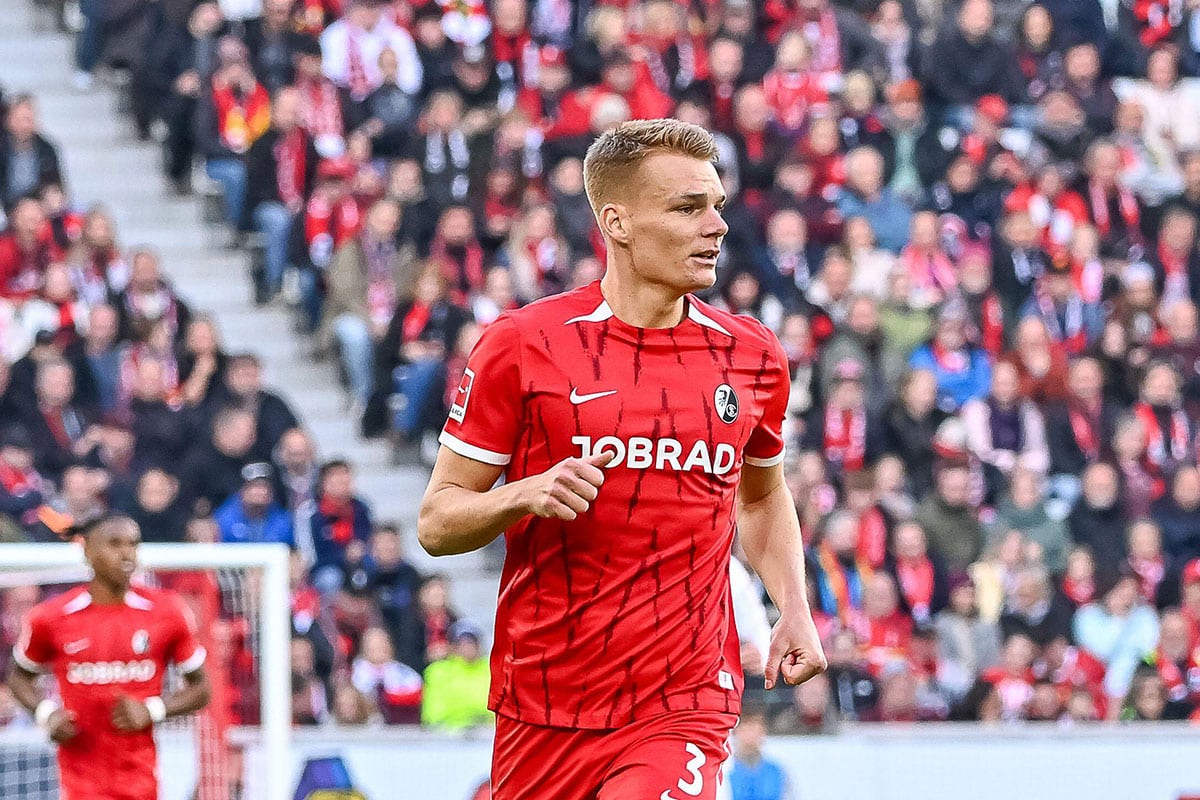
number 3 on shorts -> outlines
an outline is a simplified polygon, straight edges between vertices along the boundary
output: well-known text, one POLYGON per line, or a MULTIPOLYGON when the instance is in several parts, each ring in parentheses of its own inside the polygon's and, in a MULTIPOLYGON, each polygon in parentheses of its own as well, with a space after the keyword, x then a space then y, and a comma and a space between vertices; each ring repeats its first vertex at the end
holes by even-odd
MULTIPOLYGON (((692 757, 685 767, 691 779, 680 778, 677 784, 679 790, 688 796, 698 797, 703 789, 703 778, 701 770, 707 759, 698 746, 690 742, 685 745, 686 752, 692 757)), ((661 794, 659 800, 678 800, 671 795, 671 790, 667 789, 661 794)))

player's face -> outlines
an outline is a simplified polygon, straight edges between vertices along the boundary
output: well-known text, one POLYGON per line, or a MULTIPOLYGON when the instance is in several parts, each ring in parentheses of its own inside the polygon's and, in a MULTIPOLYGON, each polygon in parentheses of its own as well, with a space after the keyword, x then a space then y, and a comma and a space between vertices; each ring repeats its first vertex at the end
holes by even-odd
POLYGON ((140 532, 136 526, 126 521, 115 520, 101 525, 89 533, 85 545, 85 555, 97 579, 103 583, 115 588, 123 588, 128 586, 137 565, 137 548, 140 543, 140 532))
POLYGON ((725 201, 725 193, 715 168, 707 161, 673 153, 661 153, 649 156, 638 169, 637 178, 640 188, 625 205, 625 217, 628 228, 632 268, 639 278, 649 283, 674 288, 680 295, 710 287, 716 282, 716 266, 722 240, 728 229, 720 213, 725 201))

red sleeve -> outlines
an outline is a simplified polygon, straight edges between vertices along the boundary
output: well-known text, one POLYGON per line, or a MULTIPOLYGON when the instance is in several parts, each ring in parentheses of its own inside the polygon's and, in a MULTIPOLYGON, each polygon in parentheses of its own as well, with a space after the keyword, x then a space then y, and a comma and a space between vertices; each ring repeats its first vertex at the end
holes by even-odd
POLYGON ((194 672, 202 667, 206 658, 206 651, 199 643, 196 636, 196 623, 193 615, 180 596, 171 596, 170 608, 172 633, 168 653, 169 660, 185 675, 194 672))
POLYGON ((57 654, 51 633, 52 629, 46 610, 41 607, 35 607, 22 622, 18 639, 13 651, 13 658, 16 663, 28 672, 35 673, 46 672, 57 654))
POLYGON ((772 352, 764 368, 764 374, 761 382, 766 395, 759 395, 764 406, 764 412, 750 436, 744 451, 745 464, 757 467, 772 467, 782 462, 784 455, 783 425, 789 400, 790 380, 786 356, 780 343, 773 333, 768 332, 772 352))
POLYGON ((471 353, 450 409, 448 419, 439 440, 442 445, 462 456, 488 464, 503 466, 509 463, 515 448, 522 407, 520 372, 520 336, 510 316, 502 315, 486 329, 471 353))

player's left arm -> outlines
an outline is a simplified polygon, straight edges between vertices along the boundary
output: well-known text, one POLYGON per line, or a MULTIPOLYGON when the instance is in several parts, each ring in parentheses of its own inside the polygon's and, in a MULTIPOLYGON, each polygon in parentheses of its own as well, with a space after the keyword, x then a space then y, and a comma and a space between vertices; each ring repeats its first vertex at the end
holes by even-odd
POLYGON ((781 615, 773 629, 766 667, 765 684, 767 689, 773 688, 781 672, 785 683, 797 685, 825 670, 827 664, 809 605, 806 589, 804 551, 801 530, 792 498, 785 483, 782 464, 763 467, 746 464, 743 468, 738 494, 738 528, 740 541, 751 567, 756 571, 781 615))
POLYGON ((173 663, 183 679, 182 687, 166 695, 150 697, 143 701, 136 700, 125 694, 118 696, 112 712, 112 723, 119 731, 132 732, 144 730, 169 718, 193 713, 205 707, 211 698, 211 686, 204 667, 206 652, 197 640, 194 621, 190 611, 179 597, 171 596, 170 601, 174 606, 169 610, 172 633, 166 657, 173 663))
POLYGON ((187 715, 200 710, 208 704, 211 696, 211 686, 206 672, 202 666, 183 675, 184 686, 176 691, 159 697, 152 697, 142 702, 124 694, 119 695, 113 709, 112 722, 116 729, 126 732, 134 732, 144 730, 168 718, 187 715))
POLYGON ((823 671, 827 665, 808 601, 805 578, 804 546, 794 503, 784 479, 783 461, 785 447, 783 429, 790 393, 790 378, 787 357, 778 339, 767 330, 771 352, 767 361, 770 365, 761 382, 765 393, 763 412, 746 444, 737 500, 737 514, 739 537, 750 565, 758 574, 781 615, 773 629, 766 664, 765 685, 768 690, 774 687, 781 672, 786 683, 796 685, 823 671))

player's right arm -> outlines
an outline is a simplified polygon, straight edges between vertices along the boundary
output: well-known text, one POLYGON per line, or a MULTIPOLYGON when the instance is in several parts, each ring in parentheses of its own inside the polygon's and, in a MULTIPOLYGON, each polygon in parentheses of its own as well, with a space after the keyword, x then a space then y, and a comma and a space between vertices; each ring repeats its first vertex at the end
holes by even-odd
POLYGON ((15 699, 27 710, 54 741, 62 743, 72 738, 78 733, 76 725, 76 715, 45 696, 39 684, 40 675, 55 656, 55 652, 49 632, 49 623, 40 607, 36 607, 22 623, 21 631, 13 653, 13 661, 7 683, 15 699))
POLYGON ((420 509, 418 521, 418 539, 426 551, 435 556, 465 553, 485 546, 512 525, 531 514, 548 518, 571 520, 586 512, 597 496, 604 479, 601 467, 612 459, 612 453, 600 453, 587 458, 567 458, 542 473, 494 488, 503 468, 467 458, 442 445, 420 509))
POLYGON ((521 366, 521 334, 511 317, 504 314, 487 328, 470 356, 440 440, 442 445, 423 499, 418 520, 418 540, 431 555, 448 555, 468 552, 484 546, 509 527, 530 514, 569 521, 586 512, 604 479, 597 464, 606 462, 612 455, 565 459, 543 473, 496 486, 517 445, 524 413, 524 385, 521 366))

